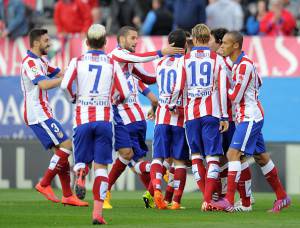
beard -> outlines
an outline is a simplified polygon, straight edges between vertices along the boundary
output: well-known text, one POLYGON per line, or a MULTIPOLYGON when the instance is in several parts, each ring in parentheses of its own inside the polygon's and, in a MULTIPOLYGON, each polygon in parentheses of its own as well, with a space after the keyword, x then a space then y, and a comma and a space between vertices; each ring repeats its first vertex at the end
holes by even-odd
POLYGON ((48 50, 49 46, 48 46, 44 48, 40 48, 40 53, 43 55, 47 55, 48 54, 48 50))

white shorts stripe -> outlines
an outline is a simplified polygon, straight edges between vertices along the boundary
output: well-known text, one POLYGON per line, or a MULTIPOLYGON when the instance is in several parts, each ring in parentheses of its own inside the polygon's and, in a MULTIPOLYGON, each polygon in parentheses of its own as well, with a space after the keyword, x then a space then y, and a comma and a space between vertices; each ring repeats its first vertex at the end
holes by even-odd
POLYGON ((55 145, 59 145, 59 142, 55 136, 45 123, 46 122, 42 122, 40 123, 41 125, 48 134, 49 136, 52 140, 55 145))
POLYGON ((253 125, 253 121, 250 121, 248 125, 244 140, 241 148, 241 151, 244 152, 249 138, 252 130, 253 125))

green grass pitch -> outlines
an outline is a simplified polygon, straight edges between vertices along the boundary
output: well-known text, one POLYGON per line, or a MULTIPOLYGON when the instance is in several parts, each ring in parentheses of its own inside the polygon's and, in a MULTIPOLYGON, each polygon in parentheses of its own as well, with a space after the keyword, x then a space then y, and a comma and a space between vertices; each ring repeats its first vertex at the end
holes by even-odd
MULTIPOLYGON (((210 228, 214 227, 227 228, 243 228, 252 227, 257 228, 261 227, 265 228, 288 227, 286 228, 300 227, 300 213, 299 196, 296 195, 292 196, 292 206, 278 214, 271 214, 266 212, 272 205, 274 198, 274 194, 255 194, 256 202, 254 206, 254 211, 247 213, 236 213, 208 212, 204 213, 200 211, 201 193, 190 193, 184 195, 182 205, 186 207, 186 210, 174 211, 167 210, 161 211, 154 209, 145 209, 141 197, 143 192, 112 192, 112 197, 113 210, 104 210, 104 216, 110 227, 179 227, 183 228, 192 227, 201 227, 210 228)), ((80 208, 68 206, 65 207, 61 204, 56 204, 46 200, 40 194, 33 190, 0 190, 0 227, 92 227, 91 222, 91 217, 92 207, 80 208)), ((87 196, 88 201, 92 204, 92 194, 88 191, 87 196)))

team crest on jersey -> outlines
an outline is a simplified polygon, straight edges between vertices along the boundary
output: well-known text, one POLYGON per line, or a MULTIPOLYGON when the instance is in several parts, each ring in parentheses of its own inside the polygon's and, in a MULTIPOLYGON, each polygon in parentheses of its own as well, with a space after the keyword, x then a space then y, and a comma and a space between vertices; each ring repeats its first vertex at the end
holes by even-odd
POLYGON ((32 66, 30 69, 33 73, 34 75, 38 75, 39 73, 38 72, 38 68, 36 66, 32 66))

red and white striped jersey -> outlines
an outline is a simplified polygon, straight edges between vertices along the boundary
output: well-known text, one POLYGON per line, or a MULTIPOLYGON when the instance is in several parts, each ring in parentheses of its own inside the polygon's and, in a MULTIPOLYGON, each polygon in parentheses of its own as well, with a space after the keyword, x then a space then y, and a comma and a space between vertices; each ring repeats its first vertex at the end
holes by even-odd
POLYGON ((39 81, 56 76, 60 71, 60 69, 52 66, 46 58, 36 56, 35 54, 28 50, 27 52, 27 56, 23 59, 21 69, 21 85, 24 97, 24 120, 27 125, 31 125, 39 123, 53 117, 52 110, 49 104, 48 99, 47 90, 43 90, 39 88, 38 83, 39 81))
POLYGON ((111 102, 122 102, 128 98, 130 94, 130 91, 127 85, 125 76, 122 71, 118 63, 109 58, 103 51, 95 50, 91 50, 78 58, 72 59, 68 67, 62 82, 61 87, 64 91, 70 100, 76 100, 75 113, 73 123, 74 128, 79 125, 86 123, 98 121, 112 121, 112 113, 111 102), (76 82, 76 94, 74 94, 72 87, 74 82, 76 82))
POLYGON ((219 118, 228 118, 226 100, 227 100, 226 81, 226 74, 222 57, 218 55, 207 47, 193 47, 191 52, 183 57, 179 63, 178 75, 170 105, 175 106, 180 96, 185 93, 187 97, 187 103, 185 106, 185 120, 187 121, 209 115, 219 118))
POLYGON ((118 47, 109 54, 114 60, 118 61, 127 80, 127 83, 131 91, 131 95, 126 102, 117 106, 120 115, 125 125, 133 122, 138 121, 145 120, 145 116, 142 110, 138 97, 138 92, 143 93, 141 94, 146 95, 151 91, 142 83, 151 84, 156 82, 155 74, 151 74, 145 71, 138 63, 151 61, 162 56, 156 52, 150 52, 142 54, 138 54, 132 53, 125 49, 122 49, 118 47))
MULTIPOLYGON (((226 74, 227 78, 226 79, 226 85, 227 91, 232 88, 233 88, 234 83, 233 85, 232 74, 232 66, 233 64, 230 58, 231 57, 223 57, 224 63, 224 67, 226 74)), ((227 95, 227 100, 225 101, 227 106, 228 120, 231 121, 235 121, 235 115, 233 102, 230 100, 228 96, 227 95)))
POLYGON ((183 96, 179 97, 176 106, 178 114, 172 114, 169 109, 169 105, 173 90, 177 79, 178 71, 178 64, 182 55, 177 55, 168 57, 159 62, 156 71, 156 77, 158 88, 159 97, 158 102, 159 104, 156 113, 156 119, 155 124, 164 124, 176 126, 183 127, 184 123, 184 100, 183 96))
POLYGON ((253 62, 242 52, 234 64, 232 69, 234 88, 229 90, 228 95, 234 104, 235 108, 237 122, 250 121, 261 121, 264 117, 264 112, 260 102, 258 99, 259 88, 261 87, 262 81, 255 67, 253 62))

